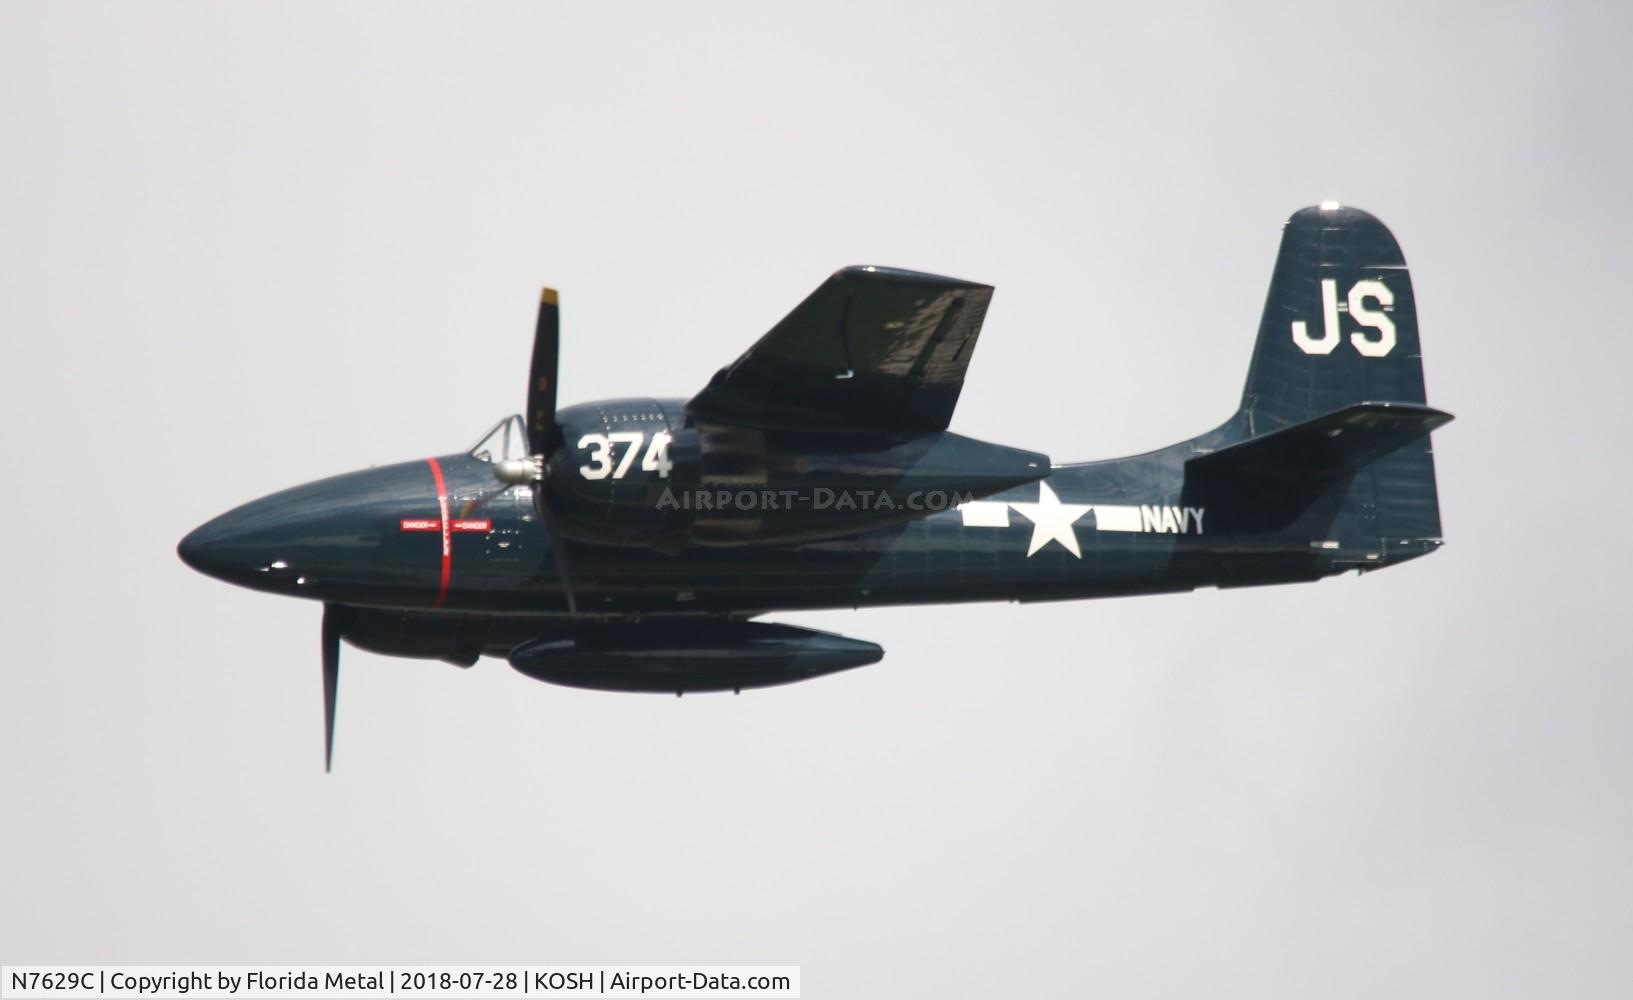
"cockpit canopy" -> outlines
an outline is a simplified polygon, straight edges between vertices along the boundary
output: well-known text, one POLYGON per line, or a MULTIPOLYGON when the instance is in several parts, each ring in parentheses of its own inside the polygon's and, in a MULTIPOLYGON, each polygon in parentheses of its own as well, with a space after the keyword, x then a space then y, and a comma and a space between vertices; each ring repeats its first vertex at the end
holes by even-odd
POLYGON ((522 418, 518 415, 511 415, 498 422, 468 451, 471 456, 481 461, 496 462, 527 457, 529 453, 526 431, 522 418))

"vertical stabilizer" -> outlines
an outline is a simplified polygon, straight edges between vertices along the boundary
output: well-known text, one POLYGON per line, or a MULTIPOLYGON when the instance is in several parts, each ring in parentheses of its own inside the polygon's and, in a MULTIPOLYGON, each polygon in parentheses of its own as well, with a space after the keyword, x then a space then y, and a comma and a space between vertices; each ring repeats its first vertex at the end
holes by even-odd
MULTIPOLYGON (((1251 441, 1364 404, 1426 405, 1420 336, 1412 281, 1400 248, 1391 232, 1374 216, 1354 208, 1327 203, 1296 212, 1286 223, 1242 399, 1240 416, 1251 441)), ((1337 541, 1344 551, 1359 551, 1364 564, 1379 565, 1431 551, 1440 544, 1441 532, 1432 449, 1426 432, 1404 446, 1355 468, 1340 482, 1324 484, 1319 494, 1300 499, 1289 484, 1278 492, 1284 508, 1329 509, 1326 544, 1337 541)))

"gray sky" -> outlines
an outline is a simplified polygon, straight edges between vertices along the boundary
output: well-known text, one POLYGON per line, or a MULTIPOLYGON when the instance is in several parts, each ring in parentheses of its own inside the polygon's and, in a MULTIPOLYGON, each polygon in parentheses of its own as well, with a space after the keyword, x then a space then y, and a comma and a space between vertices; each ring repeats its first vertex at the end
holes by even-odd
POLYGON ((0 959, 15 962, 703 962, 801 964, 808 996, 1614 996, 1633 990, 1633 725, 1627 649, 1628 431, 1629 16, 1612 5, 1286 5, 1197 9, 1152 5, 702 6, 0 6, 0 402, 11 511, 4 583, 10 653, 0 676, 0 959), (1395 229, 1414 271, 1431 402, 1460 415, 1436 440, 1446 550, 1400 569, 1309 586, 1041 606, 996 605, 776 616, 881 642, 882 664, 786 689, 678 700, 555 689, 487 660, 473 670, 345 652, 335 775, 322 776, 317 606, 224 587, 181 566, 173 545, 195 523, 272 489, 356 467, 456 450, 521 403, 538 284, 563 291, 562 402, 635 394, 688 396, 839 265, 876 262, 989 281, 999 288, 953 429, 1072 461, 1140 451, 1213 427, 1238 397, 1283 218, 1324 197, 1368 207, 1395 229))

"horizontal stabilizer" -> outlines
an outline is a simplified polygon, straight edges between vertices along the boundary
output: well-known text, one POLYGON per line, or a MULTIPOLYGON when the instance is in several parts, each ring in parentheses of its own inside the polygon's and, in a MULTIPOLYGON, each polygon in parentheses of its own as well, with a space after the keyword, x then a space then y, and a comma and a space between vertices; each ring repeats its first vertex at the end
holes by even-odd
POLYGON ((1189 460, 1186 464, 1187 479, 1254 481, 1262 483, 1319 483, 1334 481, 1394 452, 1454 419, 1451 414, 1422 404, 1393 402, 1361 402, 1189 460))

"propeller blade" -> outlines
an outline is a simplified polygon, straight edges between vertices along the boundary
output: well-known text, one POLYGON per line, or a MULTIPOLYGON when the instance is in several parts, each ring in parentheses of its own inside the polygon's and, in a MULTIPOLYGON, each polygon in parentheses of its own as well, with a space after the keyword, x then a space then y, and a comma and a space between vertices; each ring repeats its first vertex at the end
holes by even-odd
POLYGON ((530 370, 526 416, 529 450, 537 463, 535 475, 541 476, 533 485, 535 506, 550 545, 552 558, 559 576, 570 615, 577 615, 569 568, 559 521, 549 499, 549 491, 543 474, 549 467, 549 459, 561 444, 561 431, 556 420, 557 380, 560 333, 559 301, 556 290, 547 287, 542 289, 530 370))
POLYGON ((557 292, 547 287, 542 289, 530 370, 526 417, 530 453, 548 457, 559 444, 560 432, 556 422, 557 376, 560 330, 559 306, 557 292))
POLYGON ((558 518, 549 501, 544 484, 540 483, 534 491, 535 505, 550 546, 552 558, 560 580, 570 616, 577 617, 576 602, 573 591, 569 566, 558 518))
POLYGON ((327 774, 331 769, 335 726, 341 632, 343 623, 340 606, 325 603, 322 624, 322 665, 325 719, 325 769, 327 774))

